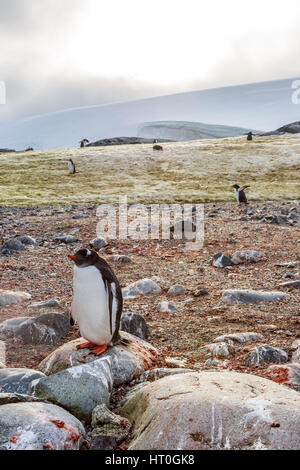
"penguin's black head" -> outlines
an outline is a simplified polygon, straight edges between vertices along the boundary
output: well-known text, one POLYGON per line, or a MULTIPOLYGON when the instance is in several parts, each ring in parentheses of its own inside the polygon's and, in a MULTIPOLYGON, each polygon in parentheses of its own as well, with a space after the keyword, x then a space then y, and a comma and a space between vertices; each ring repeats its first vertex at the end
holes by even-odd
POLYGON ((85 249, 80 249, 74 254, 76 255, 69 255, 68 257, 73 260, 78 267, 86 267, 94 264, 97 262, 98 256, 96 252, 91 250, 85 249))
POLYGON ((232 186, 234 189, 238 190, 240 187, 236 184, 232 186))

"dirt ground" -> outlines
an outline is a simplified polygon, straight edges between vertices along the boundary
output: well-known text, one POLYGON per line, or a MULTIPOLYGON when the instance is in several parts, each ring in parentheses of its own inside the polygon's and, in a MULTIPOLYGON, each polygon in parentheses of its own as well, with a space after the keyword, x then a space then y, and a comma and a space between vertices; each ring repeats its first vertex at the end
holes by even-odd
MULTIPOLYGON (((234 202, 205 204, 205 240, 203 250, 186 252, 182 240, 125 241, 113 240, 100 255, 110 263, 117 275, 122 287, 144 278, 161 277, 162 294, 144 296, 137 299, 124 301, 124 312, 135 312, 143 315, 151 331, 151 337, 147 340, 159 350, 159 365, 163 367, 167 356, 184 360, 187 367, 202 369, 208 357, 199 351, 200 347, 212 342, 220 335, 237 332, 259 332, 265 337, 254 345, 266 344, 282 348, 291 356, 291 346, 294 340, 300 337, 299 289, 291 290, 289 299, 282 302, 227 306, 220 300, 223 289, 240 288, 271 290, 288 290, 277 287, 280 283, 288 281, 287 272, 295 276, 299 268, 278 267, 277 265, 299 260, 299 228, 288 224, 278 225, 252 219, 256 214, 273 215, 296 206, 299 214, 299 203, 295 201, 250 203, 250 216, 234 202), (236 250, 252 249, 264 252, 267 258, 255 264, 246 264, 224 269, 215 268, 212 264, 213 255, 220 252, 232 255, 236 250), (168 300, 178 307, 176 313, 158 313, 157 305, 164 300, 168 300), (186 289, 186 293, 178 297, 167 296, 168 289, 174 284, 182 284, 186 289), (127 265, 109 261, 111 254, 126 254, 133 261, 127 265), (199 284, 208 289, 208 295, 195 298, 192 293, 199 284), (214 322, 208 321, 212 317, 218 317, 214 322)), ((37 240, 38 246, 7 256, 0 256, 1 276, 1 289, 26 291, 32 295, 31 301, 0 309, 0 320, 22 316, 34 316, 44 312, 30 307, 31 302, 57 299, 61 307, 49 310, 69 315, 72 298, 72 286, 73 266, 67 255, 79 247, 86 247, 91 240, 96 237, 96 206, 84 205, 21 208, 1 207, 2 242, 16 235, 30 235, 37 240), (79 240, 73 245, 61 245, 55 241, 55 234, 65 235, 72 234, 79 240)), ((55 346, 26 346, 15 340, 7 341, 7 367, 37 368, 41 360, 60 345, 80 336, 76 326, 55 346)), ((257 366, 245 367, 245 359, 254 344, 238 345, 228 360, 227 368, 264 375, 266 367, 257 366)))

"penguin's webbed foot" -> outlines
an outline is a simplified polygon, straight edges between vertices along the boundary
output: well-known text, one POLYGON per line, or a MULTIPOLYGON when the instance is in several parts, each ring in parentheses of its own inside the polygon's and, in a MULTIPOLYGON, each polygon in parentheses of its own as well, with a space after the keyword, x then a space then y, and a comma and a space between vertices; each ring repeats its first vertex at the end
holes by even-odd
POLYGON ((77 349, 94 348, 96 346, 95 343, 89 342, 90 341, 82 343, 77 346, 77 349))
POLYGON ((100 345, 102 346, 96 345, 98 346, 94 347, 90 353, 91 354, 100 355, 106 351, 107 347, 107 345, 100 345))

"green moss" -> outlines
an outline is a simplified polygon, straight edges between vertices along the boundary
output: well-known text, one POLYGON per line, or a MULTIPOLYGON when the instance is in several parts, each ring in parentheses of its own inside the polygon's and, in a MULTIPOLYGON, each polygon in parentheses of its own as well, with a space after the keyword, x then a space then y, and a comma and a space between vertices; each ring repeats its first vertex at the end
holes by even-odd
POLYGON ((18 154, 0 154, 0 205, 24 206, 33 205, 81 203, 118 202, 119 195, 127 195, 129 203, 139 202, 143 203, 206 202, 234 200, 232 183, 250 184, 249 198, 256 201, 294 199, 300 194, 299 171, 300 140, 293 137, 267 137, 248 144, 244 138, 239 138, 164 144, 164 151, 158 154, 153 151, 151 145, 124 146, 27 152, 18 154), (69 176, 67 162, 70 157, 74 160, 79 173, 69 176))

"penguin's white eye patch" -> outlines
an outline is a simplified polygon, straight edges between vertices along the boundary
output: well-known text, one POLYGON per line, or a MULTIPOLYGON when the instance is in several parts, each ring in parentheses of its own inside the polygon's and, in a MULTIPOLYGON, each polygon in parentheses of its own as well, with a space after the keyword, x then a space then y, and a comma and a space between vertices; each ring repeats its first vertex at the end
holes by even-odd
POLYGON ((91 251, 89 250, 88 249, 86 255, 89 256, 91 255, 91 251))

